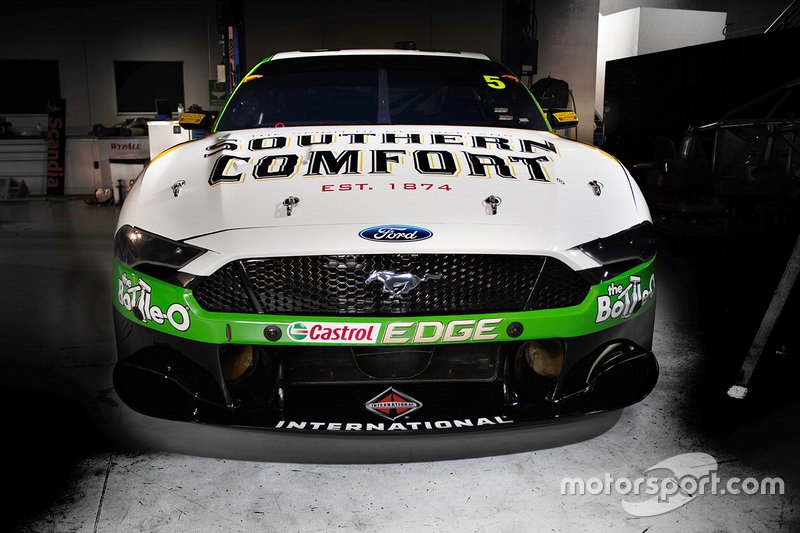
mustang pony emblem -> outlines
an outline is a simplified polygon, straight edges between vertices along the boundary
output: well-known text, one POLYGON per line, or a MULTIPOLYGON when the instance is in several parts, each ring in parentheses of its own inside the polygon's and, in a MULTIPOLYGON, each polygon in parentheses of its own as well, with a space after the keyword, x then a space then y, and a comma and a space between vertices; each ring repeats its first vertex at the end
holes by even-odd
POLYGON ((409 292, 414 289, 422 283, 427 281, 441 279, 441 274, 425 274, 421 277, 411 273, 396 273, 392 271, 381 271, 373 270, 365 280, 366 285, 375 281, 380 281, 383 285, 383 292, 390 294, 393 297, 398 297, 409 292))

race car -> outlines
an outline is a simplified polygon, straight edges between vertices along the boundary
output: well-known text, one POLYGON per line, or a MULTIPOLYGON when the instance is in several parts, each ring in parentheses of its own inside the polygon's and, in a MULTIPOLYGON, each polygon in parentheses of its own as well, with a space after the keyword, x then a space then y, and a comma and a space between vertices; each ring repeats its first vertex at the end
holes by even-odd
POLYGON ((648 208, 630 173, 615 158, 595 148, 557 135, 551 125, 575 124, 571 113, 545 114, 517 75, 483 54, 403 50, 352 50, 279 53, 259 63, 240 83, 222 111, 186 113, 179 122, 206 135, 163 152, 149 163, 125 199, 115 235, 113 310, 118 356, 113 378, 118 395, 136 411, 161 418, 292 432, 367 434, 408 434, 479 431, 551 423, 619 409, 643 399, 657 383, 658 366, 652 351, 655 304, 655 238, 648 208))

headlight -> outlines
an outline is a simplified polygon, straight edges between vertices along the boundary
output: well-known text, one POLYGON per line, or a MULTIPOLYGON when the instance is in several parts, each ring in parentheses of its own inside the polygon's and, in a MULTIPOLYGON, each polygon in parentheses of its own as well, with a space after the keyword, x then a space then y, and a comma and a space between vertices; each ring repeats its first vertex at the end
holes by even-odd
POLYGON ((619 274, 651 259, 656 253, 655 231, 652 222, 646 221, 615 234, 588 242, 577 247, 584 253, 604 266, 586 271, 597 282, 609 279, 619 274))
POLYGON ((125 225, 120 228, 115 237, 115 255, 117 259, 127 266, 168 282, 186 285, 192 276, 178 276, 177 270, 181 268, 205 252, 206 250, 160 237, 135 227, 125 225))

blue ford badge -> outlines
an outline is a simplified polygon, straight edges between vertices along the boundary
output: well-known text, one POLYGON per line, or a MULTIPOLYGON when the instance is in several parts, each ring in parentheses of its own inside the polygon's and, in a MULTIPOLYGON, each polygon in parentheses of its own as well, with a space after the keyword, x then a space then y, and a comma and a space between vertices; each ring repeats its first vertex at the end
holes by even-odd
POLYGON ((433 234, 430 230, 421 227, 401 225, 386 225, 372 227, 362 230, 359 234, 360 237, 368 240, 382 242, 396 242, 419 241, 430 238, 433 234))

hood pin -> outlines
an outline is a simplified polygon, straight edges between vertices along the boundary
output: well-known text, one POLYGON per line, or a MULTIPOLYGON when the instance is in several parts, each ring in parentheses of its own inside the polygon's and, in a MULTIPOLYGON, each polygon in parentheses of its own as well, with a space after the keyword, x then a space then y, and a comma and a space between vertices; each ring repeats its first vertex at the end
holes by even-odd
POLYGON ((491 215, 497 215, 497 210, 498 206, 502 203, 502 199, 493 195, 491 195, 485 199, 484 202, 486 204, 491 208, 491 215))
POLYGON ((588 182, 588 186, 592 188, 593 194, 596 196, 600 196, 602 192, 603 184, 596 180, 595 180, 588 182))
POLYGON ((171 189, 174 197, 178 197, 183 187, 185 187, 186 183, 184 180, 179 180, 172 185, 171 189))
POLYGON ((300 199, 294 196, 289 196, 284 200, 282 205, 286 207, 286 216, 292 216, 292 212, 294 207, 300 203, 300 199))

